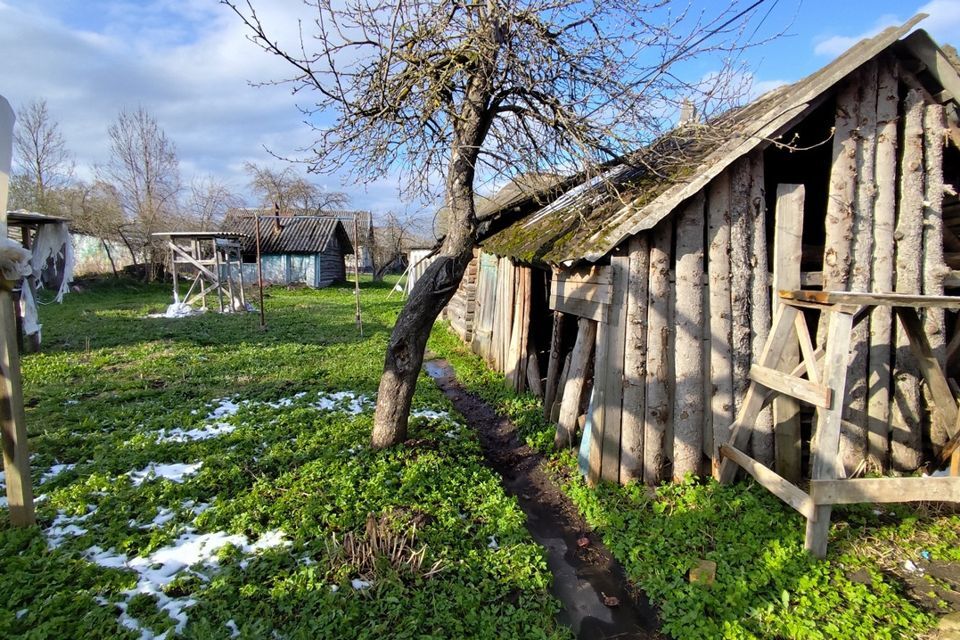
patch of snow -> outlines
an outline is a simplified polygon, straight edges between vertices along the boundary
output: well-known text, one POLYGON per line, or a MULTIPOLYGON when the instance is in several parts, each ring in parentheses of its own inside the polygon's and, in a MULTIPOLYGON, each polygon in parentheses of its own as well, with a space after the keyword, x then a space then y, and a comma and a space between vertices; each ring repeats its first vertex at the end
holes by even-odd
POLYGON ((415 410, 411 411, 410 416, 412 418, 423 418, 429 420, 449 420, 450 416, 448 412, 444 411, 438 411, 427 409, 423 409, 421 410, 415 410))
POLYGON ((274 402, 267 402, 266 404, 272 408, 276 409, 288 407, 293 405, 295 401, 307 395, 306 392, 299 392, 290 397, 282 398, 274 402))
POLYGON ((331 591, 332 592, 336 593, 339 589, 339 585, 333 584, 329 586, 331 591))
POLYGON ((243 404, 247 404, 248 402, 235 403, 231 398, 223 398, 212 401, 216 404, 204 420, 218 420, 225 417, 231 416, 237 413, 243 404))
POLYGON ((21 619, 23 617, 28 614, 28 610, 29 609, 26 608, 19 610, 15 613, 17 619, 21 619))
POLYGON ((157 443, 170 442, 177 442, 181 443, 185 442, 205 440, 213 438, 230 433, 236 430, 236 426, 228 423, 220 422, 216 422, 205 426, 187 430, 180 427, 168 430, 161 430, 157 438, 157 443))
POLYGON ((46 472, 42 475, 39 481, 39 485, 51 480, 59 475, 76 467, 76 464, 69 463, 71 464, 55 464, 46 472))
POLYGON ((71 406, 79 404, 79 400, 75 399, 69 399, 62 403, 66 406, 71 406))
POLYGON ((240 632, 238 627, 236 623, 232 618, 225 623, 225 625, 230 631, 230 638, 235 638, 240 636, 240 632))
POLYGON ((363 590, 371 587, 372 583, 368 581, 360 579, 352 579, 351 584, 352 588, 356 590, 363 590))
POLYGON ((950 472, 948 467, 947 469, 937 470, 931 474, 927 474, 925 471, 922 475, 922 477, 950 477, 950 472))
POLYGON ((201 468, 203 462, 198 462, 193 464, 183 463, 178 463, 160 464, 152 462, 141 470, 129 472, 129 475, 134 486, 139 486, 145 481, 152 478, 163 478, 178 483, 182 483, 185 478, 194 474, 201 468))
POLYGON ((77 537, 87 533, 87 529, 77 525, 87 520, 95 511, 95 507, 88 505, 89 512, 80 516, 69 516, 60 510, 49 528, 44 531, 49 548, 54 549, 62 545, 65 540, 70 537, 77 537))
POLYGON ((489 536, 489 539, 488 548, 495 550, 499 549, 499 546, 495 536, 489 536))
POLYGON ((912 561, 908 559, 904 562, 903 567, 905 570, 911 573, 921 572, 922 574, 922 570, 912 561))
POLYGON ((166 508, 160 508, 157 514, 151 522, 139 526, 135 520, 130 520, 128 523, 129 526, 144 529, 156 529, 161 527, 175 518, 176 514, 172 509, 166 508))
MULTIPOLYGON (((199 534, 189 529, 170 545, 156 550, 146 557, 129 558, 124 554, 94 546, 88 549, 84 555, 89 561, 102 567, 132 570, 138 574, 138 581, 134 588, 123 593, 129 599, 138 594, 147 594, 156 598, 158 608, 176 622, 174 634, 182 633, 188 621, 187 609, 197 603, 190 598, 172 598, 163 593, 164 588, 175 580, 179 573, 197 564, 215 569, 219 564, 216 555, 224 547, 232 544, 246 554, 254 554, 261 550, 290 544, 281 531, 269 531, 253 544, 244 535, 219 532, 199 534)), ((121 625, 132 630, 141 632, 141 640, 155 637, 135 619, 126 613, 126 603, 119 603, 122 613, 119 619, 121 625)))
POLYGON ((337 411, 355 415, 362 413, 372 406, 372 401, 366 396, 361 394, 359 395, 349 391, 342 391, 329 394, 319 391, 317 400, 309 406, 322 411, 337 411))

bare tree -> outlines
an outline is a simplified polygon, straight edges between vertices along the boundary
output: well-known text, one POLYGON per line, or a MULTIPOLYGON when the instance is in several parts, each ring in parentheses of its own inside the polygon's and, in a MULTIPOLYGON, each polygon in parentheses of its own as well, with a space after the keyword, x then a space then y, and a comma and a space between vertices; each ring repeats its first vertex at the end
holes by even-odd
POLYGON ((297 211, 307 215, 317 215, 325 211, 341 209, 347 205, 349 198, 344 193, 328 191, 308 181, 298 174, 291 164, 279 170, 249 162, 244 167, 250 178, 250 188, 261 198, 261 207, 272 210, 276 207, 283 214, 290 214, 297 211))
POLYGON ((241 206, 241 199, 224 183, 210 176, 194 178, 190 188, 190 196, 187 208, 200 230, 207 230, 217 228, 223 221, 229 209, 241 206))
MULTIPOLYGON (((58 191, 60 204, 59 209, 69 217, 72 231, 99 238, 110 263, 114 276, 118 276, 115 258, 111 250, 110 241, 122 241, 122 232, 126 225, 119 192, 113 185, 98 180, 91 183, 79 182, 58 191)), ((129 244, 127 246, 136 265, 137 257, 135 250, 129 244)))
POLYGON ((406 252, 414 244, 416 231, 422 224, 422 220, 416 214, 408 213, 400 214, 391 211, 385 213, 376 220, 373 232, 373 245, 372 250, 374 267, 373 274, 373 280, 378 282, 383 280, 384 275, 394 266, 402 263, 406 252))
POLYGON ((51 214, 57 214, 58 199, 54 196, 56 191, 67 186, 72 178, 74 165, 58 124, 51 116, 45 100, 38 100, 25 105, 17 111, 14 139, 14 155, 15 167, 11 188, 11 206, 51 214))
POLYGON ((153 280, 156 265, 162 264, 164 253, 162 246, 151 234, 161 230, 178 215, 178 198, 181 190, 179 165, 174 144, 166 136, 154 117, 141 107, 133 111, 121 111, 116 120, 108 129, 112 159, 105 169, 106 181, 111 182, 117 189, 124 212, 131 229, 121 229, 123 239, 129 246, 140 247, 147 265, 147 280, 153 280))
POLYGON ((291 64, 293 90, 315 96, 315 105, 300 108, 310 115, 335 115, 335 122, 317 123, 308 161, 316 172, 349 168, 358 178, 372 180, 398 170, 408 190, 426 194, 441 177, 450 219, 438 257, 418 281, 398 318, 389 341, 378 396, 372 439, 373 447, 391 446, 406 439, 408 414, 430 327, 456 290, 471 256, 479 227, 474 204, 475 185, 491 177, 587 168, 615 159, 654 140, 672 121, 673 108, 684 98, 709 107, 733 75, 724 67, 757 31, 744 30, 766 1, 720 3, 700 14, 688 13, 689 5, 668 0, 587 2, 572 0, 308 0, 316 15, 310 34, 303 34, 291 49, 281 45, 257 14, 251 1, 221 0, 248 26, 253 42, 291 64), (680 79, 680 66, 708 53, 719 71, 692 83, 680 79))

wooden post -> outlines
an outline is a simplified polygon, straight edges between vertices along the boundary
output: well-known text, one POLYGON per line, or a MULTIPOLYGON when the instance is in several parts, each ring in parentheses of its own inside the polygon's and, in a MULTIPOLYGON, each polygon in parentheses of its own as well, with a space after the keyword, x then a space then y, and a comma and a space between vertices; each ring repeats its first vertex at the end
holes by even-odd
POLYGON ((518 393, 523 391, 526 375, 526 344, 529 331, 529 311, 531 279, 532 275, 529 267, 516 266, 515 297, 515 307, 505 367, 505 377, 511 388, 518 393))
MULTIPOLYGON (((600 467, 600 477, 605 481, 615 483, 619 482, 620 466, 622 411, 624 380, 624 359, 627 318, 627 290, 629 279, 629 256, 612 256, 611 261, 611 285, 613 289, 606 327, 606 355, 601 361, 599 350, 596 358, 605 366, 595 368, 595 380, 603 375, 603 397, 604 407, 603 420, 600 430, 602 446, 602 461, 600 467)), ((598 434, 598 425, 594 424, 594 434, 598 434)))
MULTIPOLYGON (((18 527, 36 524, 32 482, 30 473, 28 437, 24 410, 19 355, 17 350, 16 317, 11 290, 12 282, 5 282, 0 288, 0 364, 0 426, 7 498, 11 524, 18 527)), ((7 236, 7 203, 12 151, 12 134, 14 122, 14 113, 6 99, 0 96, 0 233, 7 236)))
POLYGON ((703 350, 702 327, 704 322, 702 289, 703 283, 704 196, 702 190, 685 206, 677 220, 676 262, 675 347, 675 394, 673 406, 674 426, 674 452, 673 477, 675 481, 682 480, 686 474, 700 475, 701 471, 704 408, 703 383, 703 350))
POLYGON ((748 387, 752 352, 750 319, 751 285, 750 254, 751 250, 750 225, 750 164, 748 159, 740 159, 731 167, 730 214, 731 218, 730 243, 731 338, 734 414, 738 414, 748 387))
MULTIPOLYGON (((873 259, 873 220, 876 194, 875 170, 877 115, 878 67, 875 60, 865 64, 858 75, 861 93, 858 112, 856 171, 856 184, 849 290, 866 292, 873 290, 871 274, 873 259)), ((865 318, 853 328, 851 343, 852 355, 847 374, 848 396, 844 408, 845 420, 841 427, 840 457, 847 476, 851 475, 866 462, 867 450, 867 421, 869 318, 865 318)))
MULTIPOLYGON (((41 347, 41 334, 39 332, 25 336, 28 340, 26 344, 29 351, 34 352, 39 352, 41 347)), ((36 304, 37 296, 37 290, 36 279, 32 273, 24 277, 22 286, 28 288, 33 299, 36 304)), ((22 243, 23 247, 28 250, 32 249, 31 229, 26 225, 21 228, 22 243)))
POLYGON ((545 391, 544 396, 544 414, 546 418, 550 418, 553 403, 556 396, 559 375, 561 366, 564 314, 559 311, 553 311, 553 321, 545 391))
POLYGON ((354 262, 355 270, 355 285, 354 289, 355 299, 355 322, 361 337, 363 336, 363 331, 360 298, 359 271, 360 252, 359 237, 359 228, 358 215, 355 211, 354 216, 354 242, 355 258, 354 262))
POLYGON ((631 238, 629 245, 629 269, 627 293, 627 316, 625 340, 623 394, 621 429, 621 450, 619 482, 625 484, 636 479, 642 479, 643 469, 645 392, 647 356, 647 320, 649 265, 650 257, 649 234, 645 233, 631 238))
MULTIPOLYGON (((773 271, 773 306, 780 304, 777 292, 781 290, 796 290, 801 288, 802 235, 805 193, 804 185, 780 184, 777 189, 775 224, 773 271)), ((790 482, 796 484, 802 478, 800 405, 794 398, 780 394, 773 402, 776 466, 776 472, 790 482)), ((781 370, 790 370, 799 363, 799 347, 796 340, 790 340, 781 357, 781 370)))
POLYGON ((587 424, 590 430, 588 454, 588 467, 586 477, 587 484, 592 487, 597 485, 600 479, 602 459, 606 402, 605 396, 607 379, 604 365, 608 363, 608 348, 609 344, 608 335, 611 330, 610 325, 606 322, 598 322, 597 326, 594 365, 594 377, 588 412, 587 424))
MULTIPOLYGON (((171 251, 171 272, 173 283, 172 282, 174 304, 178 304, 180 302, 178 281, 176 253, 171 251)), ((170 242, 176 241, 171 237, 170 242)))
MULTIPOLYGON (((762 350, 770 329, 771 319, 771 304, 767 250, 766 213, 763 154, 758 152, 750 157, 751 180, 749 205, 752 218, 750 233, 751 243, 751 292, 750 321, 752 337, 751 354, 759 354, 762 350)), ((761 411, 753 431, 752 444, 754 458, 761 463, 772 468, 774 463, 775 453, 772 412, 768 406, 761 411)))
POLYGON ((243 311, 246 312, 247 308, 245 298, 243 268, 242 250, 238 249, 237 252, 237 258, 239 281, 240 299, 240 303, 243 311))
MULTIPOLYGON (((894 284, 894 273, 897 157, 898 83, 892 60, 885 60, 880 66, 878 82, 877 127, 877 140, 875 164, 876 184, 873 237, 873 287, 876 292, 892 292, 894 284)), ((887 469, 890 412, 892 319, 890 306, 879 305, 872 311, 870 319, 868 398, 868 468, 882 470, 887 469)))
POLYGON ((220 313, 223 313, 224 309, 223 300, 223 292, 220 253, 216 244, 216 240, 212 239, 215 268, 215 283, 218 299, 220 313))
MULTIPOLYGON (((950 271, 944 262, 943 247, 943 223, 942 208, 944 184, 943 167, 943 149, 945 138, 944 107, 938 104, 926 105, 924 117, 925 183, 923 222, 923 294, 928 295, 943 295, 943 279, 950 271)), ((946 354, 944 331, 944 312, 942 308, 925 308, 924 313, 924 328, 932 350, 941 368, 945 366, 946 354)), ((946 443, 954 426, 943 424, 935 411, 931 413, 931 441, 937 449, 946 443)), ((932 405, 928 386, 924 388, 928 406, 932 405)))
POLYGON ((732 335, 730 240, 731 225, 730 210, 730 171, 725 171, 711 182, 708 195, 708 224, 707 239, 708 253, 707 268, 709 277, 708 296, 710 359, 709 365, 710 383, 708 389, 712 392, 709 397, 711 415, 712 445, 710 454, 714 476, 718 474, 720 461, 719 447, 728 441, 734 413, 731 342, 732 335))
MULTIPOLYGON (((569 377, 569 372, 571 367, 572 351, 567 353, 560 375, 558 383, 558 391, 551 408, 549 418, 551 422, 559 425, 560 416, 562 405, 562 396, 566 387, 566 382, 569 377)), ((558 448, 561 447, 559 437, 555 440, 558 448)))
POLYGON ((669 217, 654 228, 649 263, 649 295, 647 333, 647 357, 644 429, 643 476, 645 483, 652 486, 660 483, 667 460, 664 449, 664 442, 671 411, 670 386, 672 342, 670 338, 672 330, 669 314, 671 293, 669 279, 671 249, 673 226, 669 217))
POLYGON ((255 240, 257 268, 259 305, 260 325, 261 330, 266 329, 263 290, 263 281, 261 251, 260 218, 259 214, 255 214, 255 240))
MULTIPOLYGON (((823 367, 823 383, 833 391, 830 409, 817 409, 817 424, 813 441, 811 445, 812 480, 835 479, 841 477, 842 463, 839 457, 839 445, 841 421, 845 396, 846 370, 853 316, 848 314, 835 311, 823 314, 828 316, 828 329, 826 339, 826 353, 823 367)), ((817 505, 816 510, 816 519, 807 521, 805 548, 818 558, 825 558, 832 509, 831 505, 817 505)))
POLYGON ((558 448, 573 446, 573 441, 576 430, 576 424, 587 379, 589 375, 597 329, 597 323, 581 317, 578 326, 578 332, 574 348, 570 357, 570 364, 563 390, 555 444, 558 448))
MULTIPOLYGON (((904 101, 905 114, 899 212, 896 230, 896 291, 900 293, 920 294, 921 287, 923 200, 923 135, 922 120, 924 108, 923 99, 918 90, 909 90, 904 101)), ((896 369, 894 395, 891 411, 891 464, 896 471, 913 471, 920 466, 922 441, 921 436, 922 415, 920 408, 919 380, 915 360, 910 352, 908 336, 898 323, 896 331, 896 369)))

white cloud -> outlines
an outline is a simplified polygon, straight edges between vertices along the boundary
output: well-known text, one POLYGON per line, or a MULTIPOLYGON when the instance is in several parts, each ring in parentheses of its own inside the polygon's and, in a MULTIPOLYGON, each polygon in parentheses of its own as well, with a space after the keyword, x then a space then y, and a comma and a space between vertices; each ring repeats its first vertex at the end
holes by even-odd
MULTIPOLYGON (((263 147, 281 155, 292 155, 314 138, 296 104, 311 106, 310 93, 291 95, 290 86, 253 87, 249 84, 287 78, 290 67, 280 59, 263 52, 246 38, 247 30, 238 18, 221 5, 191 0, 159 0, 137 3, 95 0, 75 6, 65 3, 0 0, 0 54, 5 70, 0 90, 14 107, 39 98, 46 100, 78 162, 78 175, 90 177, 94 165, 106 163, 110 155, 106 129, 122 108, 146 107, 177 146, 185 184, 198 173, 217 175, 238 189, 245 189, 247 180, 241 169, 244 161, 275 162, 263 147)), ((259 16, 282 44, 288 45, 298 42, 300 18, 308 30, 310 24, 303 3, 271 1, 258 8, 259 16)), ((355 207, 373 209, 377 206, 398 206, 396 185, 377 184, 366 194, 362 188, 344 185, 338 176, 320 176, 314 180, 326 188, 351 192, 355 207)))
POLYGON ((871 28, 852 36, 841 35, 821 36, 815 39, 814 54, 835 57, 840 55, 862 39, 871 37, 888 27, 901 25, 911 16, 921 12, 930 15, 916 27, 925 30, 937 41, 942 44, 946 43, 955 44, 960 40, 960 2, 956 0, 931 0, 906 16, 884 14, 876 19, 871 28))

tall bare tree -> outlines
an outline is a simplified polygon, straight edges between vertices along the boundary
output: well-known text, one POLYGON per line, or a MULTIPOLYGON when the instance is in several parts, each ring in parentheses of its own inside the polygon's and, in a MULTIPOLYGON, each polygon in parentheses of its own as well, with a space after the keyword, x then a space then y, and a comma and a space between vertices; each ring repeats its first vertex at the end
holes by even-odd
POLYGON ((417 283, 398 318, 389 341, 378 396, 372 439, 373 447, 391 446, 406 439, 408 414, 430 329, 437 315, 454 294, 471 257, 478 230, 473 191, 478 180, 492 176, 586 168, 616 158, 652 140, 664 130, 673 106, 685 98, 708 106, 733 76, 725 66, 756 32, 745 29, 767 0, 718 3, 700 13, 691 13, 687 2, 620 0, 374 0, 308 0, 316 16, 309 32, 288 48, 275 38, 255 10, 252 1, 221 0, 245 23, 255 44, 290 63, 293 90, 316 97, 315 104, 301 109, 317 117, 309 161, 315 171, 346 169, 369 181, 397 170, 410 191, 428 192, 441 175, 450 221, 437 259, 417 283), (681 80, 683 64, 709 53, 718 70, 694 82, 681 80))
MULTIPOLYGON (((122 232, 126 225, 121 203, 120 195, 113 185, 98 180, 91 183, 81 181, 59 190, 60 210, 71 219, 71 230, 99 238, 110 263, 114 276, 118 276, 115 257, 111 249, 111 241, 122 241, 122 232)), ((135 264, 137 257, 134 249, 127 245, 135 264)))
POLYGON ((218 228, 223 221, 228 211, 241 205, 241 199, 223 182, 211 176, 202 176, 194 179, 191 184, 189 200, 187 208, 189 213, 200 230, 207 230, 218 228))
POLYGON ((57 214, 58 198, 54 196, 56 191, 67 186, 72 178, 74 165, 58 123, 52 118, 45 100, 38 100, 22 106, 17 112, 14 140, 14 161, 15 167, 11 189, 11 206, 51 214, 57 214))
POLYGON ((124 231, 123 242, 141 248, 147 265, 147 279, 153 279, 156 265, 162 264, 164 252, 161 244, 150 234, 159 231, 177 217, 181 187, 179 166, 175 146, 160 127, 155 118, 143 108, 132 111, 122 110, 108 129, 111 153, 111 159, 105 170, 105 179, 116 187, 126 217, 132 228, 124 231))
POLYGON ((347 205, 349 199, 344 193, 325 190, 303 178, 291 164, 280 170, 249 162, 244 167, 250 178, 250 188, 261 198, 261 207, 272 210, 276 207, 285 214, 296 211, 308 215, 317 215, 326 210, 341 209, 347 205))
POLYGON ((423 220, 417 215, 412 213, 398 213, 390 211, 376 217, 374 224, 372 254, 374 266, 373 273, 373 281, 381 281, 389 270, 403 260, 405 253, 412 245, 416 239, 417 230, 423 224, 423 220))

